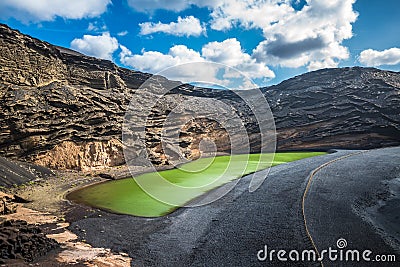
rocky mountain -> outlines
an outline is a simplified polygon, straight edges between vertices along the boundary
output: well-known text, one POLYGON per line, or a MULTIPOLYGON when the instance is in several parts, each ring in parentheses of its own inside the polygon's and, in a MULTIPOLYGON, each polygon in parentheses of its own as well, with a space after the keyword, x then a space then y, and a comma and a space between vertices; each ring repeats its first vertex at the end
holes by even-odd
MULTIPOLYGON (((71 50, 55 46, 23 34, 4 25, 0 25, 0 129, 0 155, 31 162, 53 168, 91 170, 124 164, 123 145, 121 141, 122 123, 132 97, 138 89, 151 75, 119 67, 109 61, 86 56, 71 50)), ((373 148, 400 144, 400 74, 371 68, 350 68, 321 70, 298 76, 271 87, 260 89, 268 101, 275 119, 278 150, 344 148, 373 148)), ((202 118, 190 119, 191 114, 183 108, 175 114, 177 121, 187 121, 183 126, 178 123, 169 125, 166 130, 166 140, 172 139, 173 133, 179 131, 179 152, 171 146, 170 155, 175 153, 177 161, 182 155, 187 158, 199 157, 201 140, 206 137, 214 142, 220 152, 230 151, 235 140, 234 127, 227 129, 211 116, 215 112, 226 118, 238 115, 244 124, 253 152, 260 150, 260 123, 243 100, 235 92, 200 88, 168 80, 162 77, 156 77, 157 85, 140 99, 141 105, 134 106, 130 113, 133 121, 143 119, 142 107, 152 103, 164 85, 173 86, 173 90, 164 96, 164 101, 154 107, 147 118, 145 133, 146 141, 145 147, 140 146, 132 136, 134 154, 139 157, 147 152, 149 160, 158 165, 168 165, 174 158, 166 157, 165 147, 161 146, 161 137, 163 125, 172 111, 182 103, 188 103, 191 107, 206 111, 202 118), (226 109, 227 104, 233 110, 226 109)), ((246 93, 252 95, 251 90, 246 93)))
POLYGON ((279 147, 289 149, 293 147, 300 148, 324 147, 351 148, 373 148, 398 145, 400 141, 400 73, 370 68, 353 67, 349 68, 319 70, 295 77, 264 90, 274 115, 278 131, 279 147))

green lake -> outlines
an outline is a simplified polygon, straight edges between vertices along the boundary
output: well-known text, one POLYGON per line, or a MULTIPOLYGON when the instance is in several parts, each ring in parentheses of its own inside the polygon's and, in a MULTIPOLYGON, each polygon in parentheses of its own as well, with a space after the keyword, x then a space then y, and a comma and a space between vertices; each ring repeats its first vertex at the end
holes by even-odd
POLYGON ((272 154, 252 154, 225 156, 220 156, 212 158, 202 158, 182 165, 175 169, 161 171, 143 174, 136 177, 110 181, 93 185, 71 192, 67 197, 69 200, 116 213, 147 217, 158 217, 171 213, 176 209, 183 206, 190 201, 202 195, 206 192, 216 188, 228 182, 263 169, 280 164, 289 162, 305 158, 326 154, 325 152, 283 152, 272 154), (144 191, 151 192, 151 196, 144 191), (151 197, 155 195, 157 199, 151 197), (164 201, 156 200, 160 199, 164 201))

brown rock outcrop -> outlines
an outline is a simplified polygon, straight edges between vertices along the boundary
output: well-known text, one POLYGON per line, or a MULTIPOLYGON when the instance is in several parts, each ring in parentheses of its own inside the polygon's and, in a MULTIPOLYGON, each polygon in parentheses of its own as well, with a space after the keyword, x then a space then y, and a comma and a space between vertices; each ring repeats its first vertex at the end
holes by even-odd
POLYGON ((114 139, 107 141, 96 141, 77 144, 71 141, 64 141, 48 151, 40 155, 34 160, 35 164, 46 166, 51 168, 68 169, 77 169, 85 171, 100 169, 107 167, 116 166, 124 164, 125 162, 123 155, 123 146, 120 140, 114 139))

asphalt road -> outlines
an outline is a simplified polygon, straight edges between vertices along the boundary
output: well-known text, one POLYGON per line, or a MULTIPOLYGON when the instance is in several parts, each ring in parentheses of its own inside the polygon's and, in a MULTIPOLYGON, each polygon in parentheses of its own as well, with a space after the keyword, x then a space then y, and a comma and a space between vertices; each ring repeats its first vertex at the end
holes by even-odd
MULTIPOLYGON (((153 219, 111 214, 103 212, 93 212, 87 218, 78 220, 71 225, 71 229, 91 244, 128 253, 133 259, 133 266, 321 266, 321 262, 299 261, 291 261, 288 256, 289 251, 296 250, 301 254, 303 250, 310 251, 314 250, 314 245, 320 252, 323 248, 336 247, 337 238, 345 238, 348 243, 348 248, 369 249, 375 253, 388 254, 396 254, 400 262, 399 246, 396 242, 400 235, 396 228, 400 213, 396 197, 397 187, 396 178, 400 179, 400 148, 387 148, 350 156, 328 164, 315 173, 310 182, 310 173, 326 163, 358 151, 341 151, 332 154, 311 158, 274 167, 269 171, 263 171, 267 178, 259 189, 251 193, 247 190, 250 177, 243 177, 235 188, 224 197, 208 205, 195 208, 182 208, 168 216, 153 219), (260 261, 257 256, 264 257, 265 245, 269 257, 271 250, 285 250, 287 261, 278 260, 276 251, 271 258, 260 261), (386 207, 385 213, 381 208, 386 207)), ((365 262, 331 262, 323 260, 323 266, 366 266, 365 262)), ((373 266, 399 266, 395 264, 377 264, 373 266)), ((293 251, 292 258, 297 258, 293 251)))
MULTIPOLYGON (((400 266, 400 147, 368 151, 332 163, 323 168, 315 174, 305 200, 305 215, 310 234, 318 250, 328 249, 330 247, 337 249, 337 240, 342 239, 346 240, 344 251, 351 250, 359 251, 361 266, 400 266), (397 255, 397 264, 385 262, 377 262, 388 255, 397 255), (368 258, 371 262, 364 261, 361 254, 366 250, 373 251, 368 258)), ((345 265, 340 262, 327 259, 322 262, 327 266, 353 266, 345 265)))

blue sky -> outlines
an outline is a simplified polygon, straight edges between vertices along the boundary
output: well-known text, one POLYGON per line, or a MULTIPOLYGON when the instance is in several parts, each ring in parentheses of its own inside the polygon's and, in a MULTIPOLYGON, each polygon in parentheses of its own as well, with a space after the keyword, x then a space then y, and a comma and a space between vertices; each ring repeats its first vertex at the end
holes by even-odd
POLYGON ((185 63, 185 69, 179 68, 179 72, 168 72, 169 77, 187 82, 202 81, 214 83, 229 87, 245 88, 253 86, 245 79, 239 78, 226 69, 221 75, 221 69, 226 64, 248 77, 258 86, 263 86, 276 84, 283 80, 305 72, 322 68, 353 66, 372 66, 389 70, 400 71, 400 8, 397 0, 259 0, 67 0, 38 0, 34 1, 16 0, 3 0, 0 4, 0 21, 22 32, 56 45, 72 48, 85 54, 112 60, 118 65, 132 69, 153 73, 158 73, 166 68, 185 63), (191 65, 186 63, 209 61, 221 64, 200 70, 196 64, 191 65))

